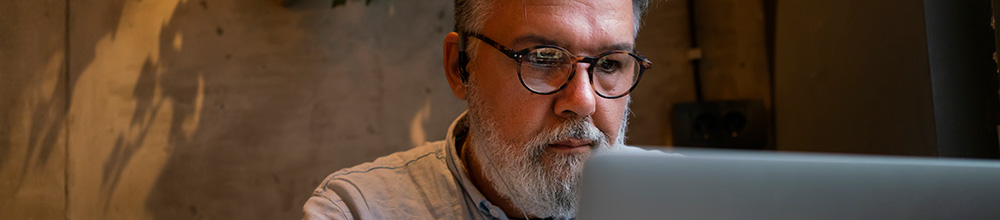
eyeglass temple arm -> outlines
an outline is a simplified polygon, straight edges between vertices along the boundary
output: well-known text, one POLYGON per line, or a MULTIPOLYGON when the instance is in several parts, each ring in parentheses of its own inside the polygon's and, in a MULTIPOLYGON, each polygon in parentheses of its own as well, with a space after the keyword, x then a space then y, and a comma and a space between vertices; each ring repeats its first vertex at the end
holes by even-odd
POLYGON ((633 50, 631 53, 631 55, 635 57, 636 59, 640 61, 641 66, 645 69, 649 69, 652 68, 652 61, 647 58, 637 51, 633 50))
POLYGON ((517 60, 520 56, 518 53, 513 50, 508 48, 493 40, 489 38, 479 34, 470 33, 466 33, 466 35, 474 37, 481 40, 486 43, 492 46, 500 51, 510 58, 517 60))

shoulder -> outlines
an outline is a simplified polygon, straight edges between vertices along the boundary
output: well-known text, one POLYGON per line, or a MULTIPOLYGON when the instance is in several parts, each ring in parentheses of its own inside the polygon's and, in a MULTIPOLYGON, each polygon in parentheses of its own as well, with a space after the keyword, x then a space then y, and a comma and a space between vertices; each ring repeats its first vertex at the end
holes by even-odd
POLYGON ((394 153, 386 156, 380 157, 373 161, 365 163, 352 167, 339 170, 329 175, 326 180, 349 178, 369 178, 376 177, 380 175, 391 175, 397 170, 404 169, 425 168, 428 166, 433 166, 444 160, 445 154, 443 146, 445 142, 440 142, 428 143, 409 150, 394 153))
POLYGON ((303 208, 307 218, 326 219, 349 219, 357 217, 382 218, 391 217, 393 212, 403 212, 398 214, 413 214, 429 207, 414 207, 421 204, 411 204, 411 201, 424 201, 428 199, 442 199, 450 194, 449 189, 458 189, 453 182, 453 177, 445 162, 444 141, 427 144, 405 151, 395 153, 379 158, 374 161, 339 170, 327 176, 315 190, 303 208), (438 192, 431 195, 425 192, 438 192))

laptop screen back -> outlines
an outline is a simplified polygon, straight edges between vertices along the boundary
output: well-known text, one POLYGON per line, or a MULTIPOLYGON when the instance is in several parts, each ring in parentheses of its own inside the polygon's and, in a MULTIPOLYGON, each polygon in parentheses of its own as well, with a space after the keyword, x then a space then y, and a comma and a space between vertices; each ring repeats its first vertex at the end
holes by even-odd
POLYGON ((583 219, 1000 219, 1000 161, 862 156, 714 151, 681 151, 684 157, 649 154, 609 154, 596 156, 589 161, 585 170, 579 217, 583 219))

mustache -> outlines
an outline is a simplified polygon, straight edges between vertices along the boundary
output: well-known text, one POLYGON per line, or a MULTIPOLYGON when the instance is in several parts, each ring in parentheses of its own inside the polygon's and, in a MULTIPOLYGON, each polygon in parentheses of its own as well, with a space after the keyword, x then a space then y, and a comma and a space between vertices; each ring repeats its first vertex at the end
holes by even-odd
POLYGON ((605 140, 607 139, 606 135, 598 129, 593 124, 588 121, 576 121, 578 122, 571 123, 567 132, 566 136, 573 138, 585 140, 596 141, 605 140))
POLYGON ((593 142, 592 143, 593 147, 600 147, 610 144, 608 135, 600 130, 587 118, 580 118, 582 119, 567 120, 555 127, 543 130, 531 143, 543 151, 545 146, 560 141, 568 139, 575 139, 593 142))

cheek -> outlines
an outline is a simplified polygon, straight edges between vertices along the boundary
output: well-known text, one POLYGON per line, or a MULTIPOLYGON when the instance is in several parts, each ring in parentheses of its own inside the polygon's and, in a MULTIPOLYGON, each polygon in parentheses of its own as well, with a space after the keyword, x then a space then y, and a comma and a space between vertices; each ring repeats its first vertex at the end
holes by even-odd
POLYGON ((619 131, 626 107, 627 101, 626 97, 610 100, 599 98, 593 118, 596 128, 597 126, 601 131, 614 136, 608 138, 617 138, 618 133, 619 131))
POLYGON ((483 65, 479 73, 483 73, 477 80, 478 95, 482 100, 484 117, 488 117, 496 123, 499 135, 505 139, 513 141, 525 141, 541 130, 547 112, 551 112, 551 101, 544 96, 534 94, 524 88, 517 77, 516 70, 502 71, 511 67, 498 65, 483 65), (496 71, 484 71, 486 70, 498 70, 496 71))
POLYGON ((543 130, 546 117, 546 113, 551 112, 545 102, 534 100, 531 98, 537 98, 538 95, 516 96, 510 95, 497 98, 498 106, 491 110, 496 113, 495 118, 503 130, 500 134, 508 138, 520 142, 529 140, 543 130))

